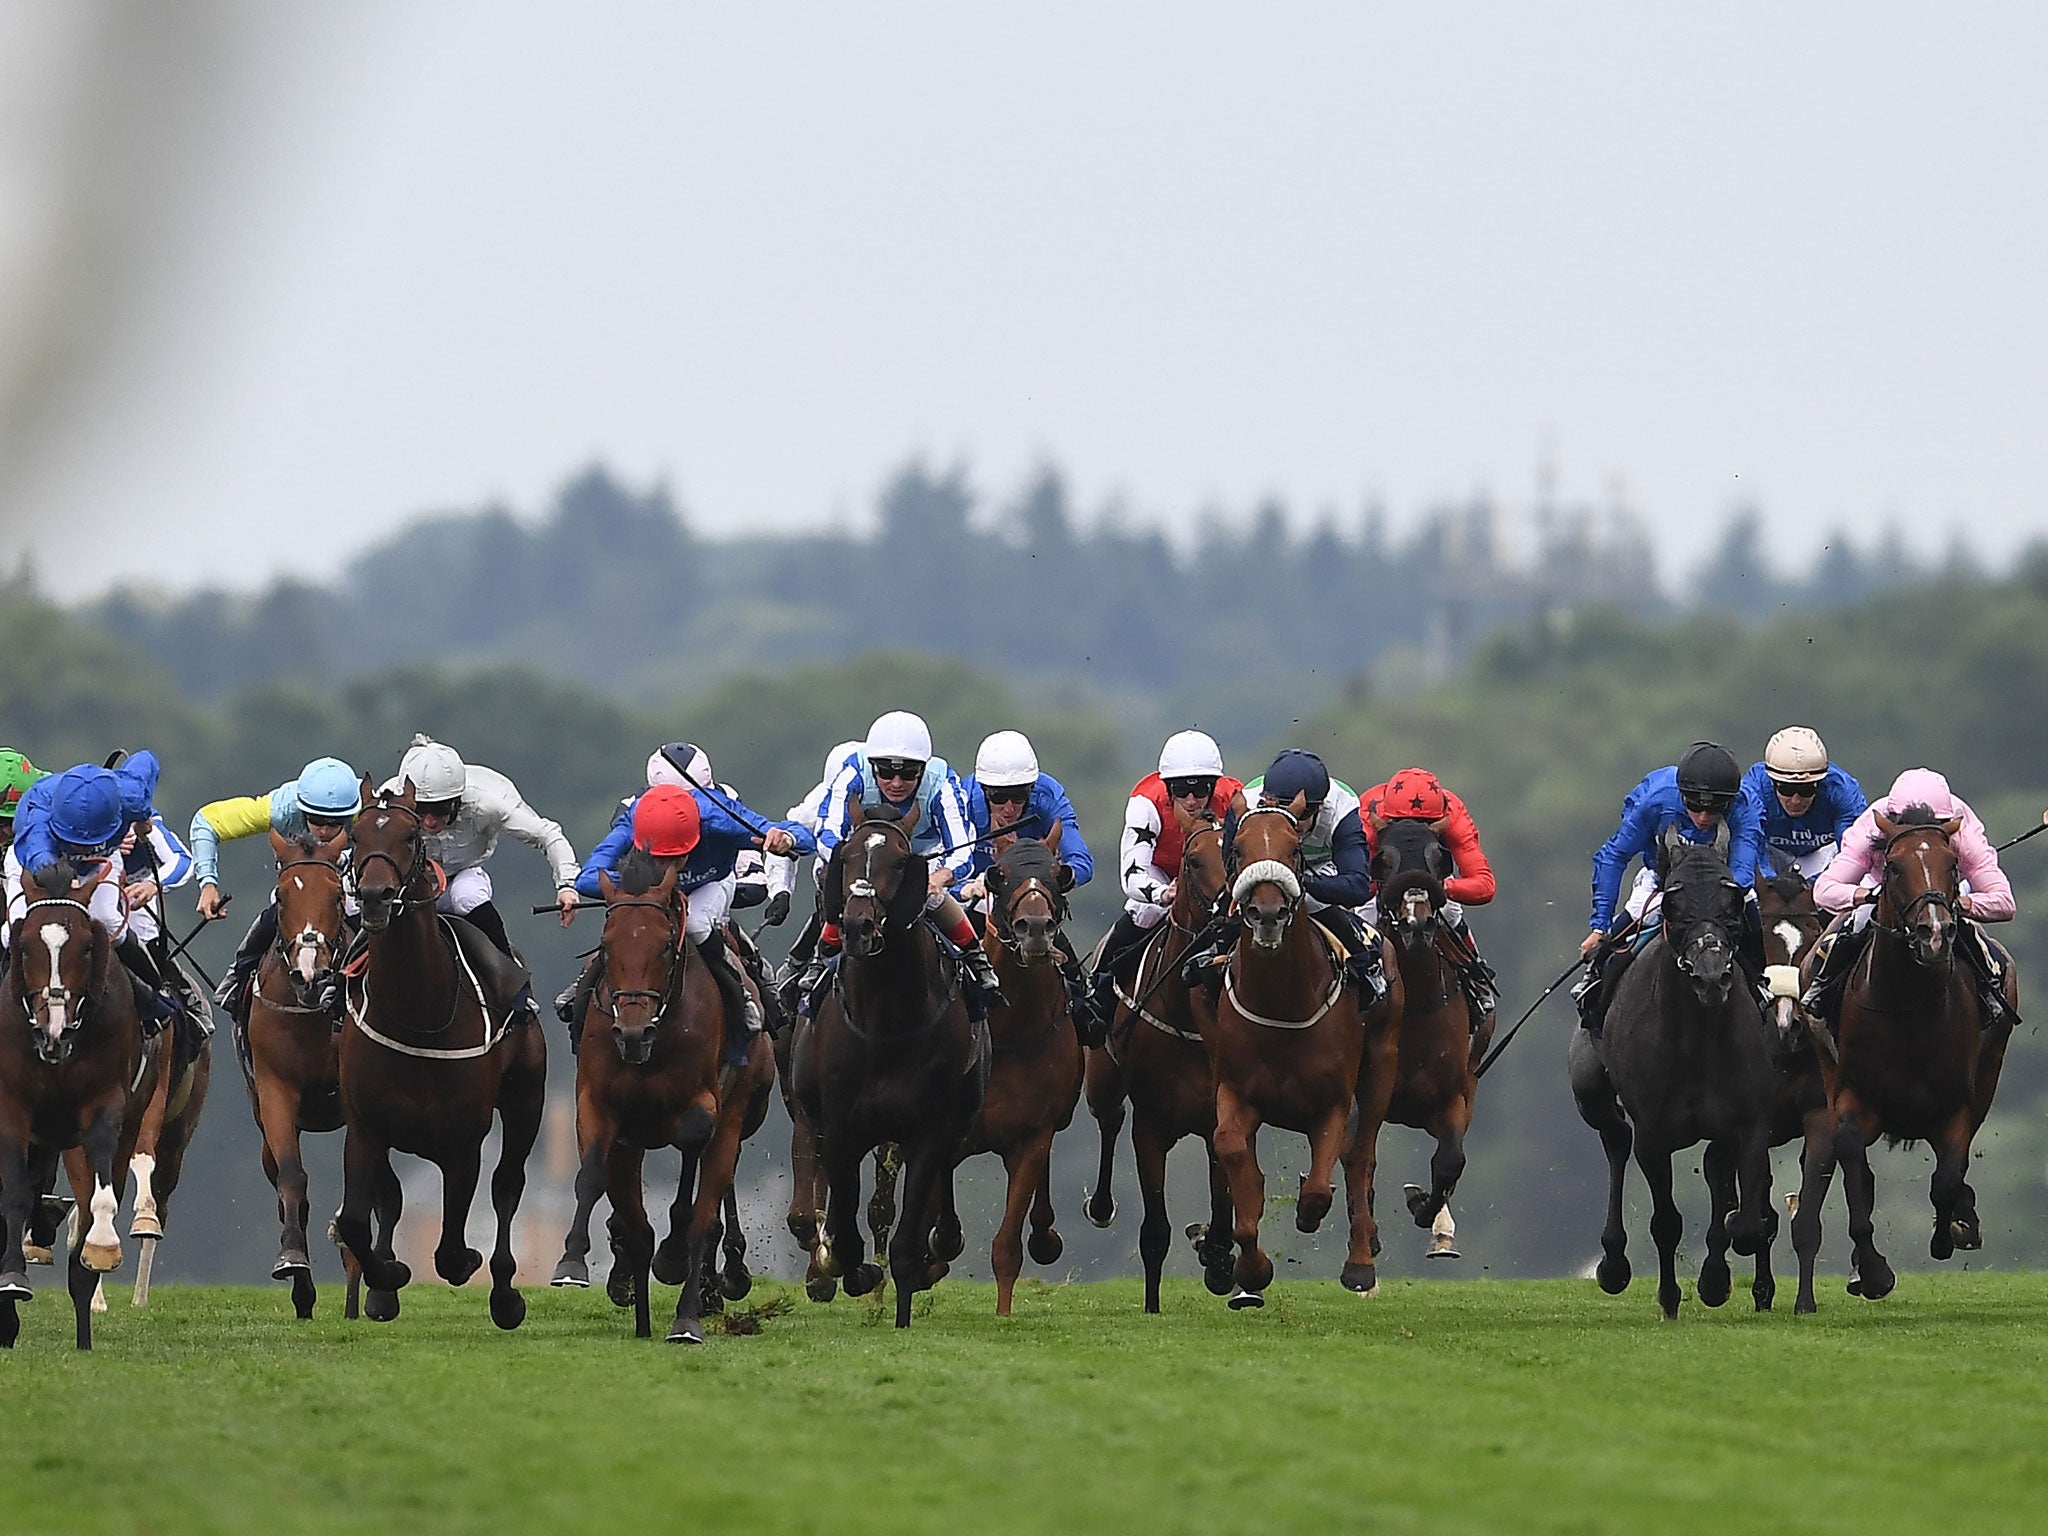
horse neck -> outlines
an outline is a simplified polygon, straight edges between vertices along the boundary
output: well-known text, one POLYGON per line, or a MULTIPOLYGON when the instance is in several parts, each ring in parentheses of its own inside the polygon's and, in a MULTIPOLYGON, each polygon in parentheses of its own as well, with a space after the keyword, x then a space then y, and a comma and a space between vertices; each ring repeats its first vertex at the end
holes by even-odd
POLYGON ((921 916, 907 928, 891 932, 879 953, 872 956, 844 953, 840 962, 840 985, 852 1010, 859 1015, 865 1029, 871 1020, 891 1020, 912 1028, 925 1023, 938 1002, 932 991, 937 971, 931 963, 936 957, 936 941, 921 916))
POLYGON ((1434 1011, 1447 1005, 1457 992, 1449 968, 1442 955, 1436 938, 1433 933, 1430 939, 1419 951, 1398 940, 1395 945, 1408 1016, 1434 1011))
POLYGON ((1883 919, 1874 917, 1868 963, 1868 976, 1872 988, 1890 997, 1924 1000, 1935 998, 1947 992, 1954 983, 1957 961, 1952 951, 1949 965, 1939 972, 1923 967, 1914 960, 1909 942, 1895 935, 1890 926, 1879 926, 1883 919))
MULTIPOLYGON (((984 940, 984 952, 989 952, 1010 1008, 994 1010, 991 1015, 991 1034, 999 1038, 1025 1032, 1036 1032, 1044 1019, 1059 1011, 1064 1001, 1064 988, 1059 972, 1057 948, 1042 961, 1027 963, 1008 945, 995 940, 992 953, 989 939, 984 940)), ((992 921, 989 934, 996 932, 992 921)))
POLYGON ((412 908, 396 917, 382 934, 369 935, 366 988, 384 1022, 430 1030, 442 1028, 455 1002, 456 963, 439 930, 440 917, 430 902, 412 908), (406 984, 378 988, 375 983, 381 972, 388 982, 402 976, 406 984))
POLYGON ((1323 943, 1313 930, 1312 920, 1305 909, 1298 909, 1285 928, 1280 946, 1271 952, 1260 948, 1254 941, 1248 926, 1237 942, 1235 951, 1241 986, 1258 993, 1270 989, 1276 997, 1311 998, 1321 996, 1330 976, 1329 961, 1323 943))

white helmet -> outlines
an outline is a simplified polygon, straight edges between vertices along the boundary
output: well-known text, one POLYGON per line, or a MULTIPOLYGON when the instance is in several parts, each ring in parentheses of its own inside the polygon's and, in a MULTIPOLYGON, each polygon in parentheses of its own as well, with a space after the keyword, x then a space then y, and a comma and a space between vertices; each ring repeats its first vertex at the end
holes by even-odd
POLYGON ((410 780, 418 800, 425 802, 443 802, 459 800, 463 795, 466 785, 466 768, 457 751, 419 732, 401 759, 397 777, 401 783, 410 780))
POLYGON ((1794 783, 1809 783, 1825 779, 1829 763, 1826 746, 1816 732, 1804 726, 1790 726, 1776 732, 1768 741, 1764 755, 1764 762, 1771 779, 1794 783))
POLYGON ((820 778, 828 783, 833 780, 849 756, 859 751, 863 743, 856 740, 848 740, 840 743, 829 751, 824 761, 820 778))
POLYGON ((1021 732, 1007 730, 994 733, 985 738, 979 747, 975 761, 974 776, 981 785, 1002 787, 1034 785, 1039 777, 1039 765, 1030 742, 1021 732))
POLYGON ((1223 759, 1219 748, 1212 738, 1200 730, 1186 730, 1174 734, 1165 741, 1159 760, 1158 771, 1162 779, 1189 777, 1220 777, 1223 772, 1223 759))
POLYGON ((869 760, 898 758, 927 763, 933 754, 929 729, 921 717, 906 711, 890 711, 878 717, 869 728, 863 747, 869 760))
POLYGON ((650 755, 646 765, 646 781, 649 788, 664 784, 685 788, 692 787, 710 789, 715 782, 708 756, 701 748, 687 742, 672 742, 665 744, 650 755))

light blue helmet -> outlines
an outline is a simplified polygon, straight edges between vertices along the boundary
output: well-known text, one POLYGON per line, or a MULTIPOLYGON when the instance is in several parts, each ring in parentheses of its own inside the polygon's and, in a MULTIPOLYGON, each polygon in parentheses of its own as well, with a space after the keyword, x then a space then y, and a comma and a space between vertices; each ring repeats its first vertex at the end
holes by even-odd
POLYGON ((103 852, 120 839, 124 827, 121 786, 114 773, 95 765, 80 765, 62 774, 53 788, 49 824, 51 837, 65 849, 93 853, 103 852))
POLYGON ((306 816, 329 820, 338 820, 355 816, 361 809, 360 778, 350 765, 334 757, 323 757, 307 763, 298 777, 295 790, 298 807, 306 816))

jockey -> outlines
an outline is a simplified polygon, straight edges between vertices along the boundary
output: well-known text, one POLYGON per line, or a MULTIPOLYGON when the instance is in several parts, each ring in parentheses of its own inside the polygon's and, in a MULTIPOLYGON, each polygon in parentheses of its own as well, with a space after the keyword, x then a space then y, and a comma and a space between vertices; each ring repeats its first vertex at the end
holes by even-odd
MULTIPOLYGON (((1280 752, 1264 774, 1244 784, 1245 801, 1262 808, 1290 806, 1297 798, 1305 803, 1297 824, 1302 828, 1299 847, 1305 908, 1339 936, 1349 952, 1345 971, 1359 989, 1362 1008, 1372 1008, 1389 992, 1380 939, 1359 914, 1373 897, 1366 832, 1361 821, 1359 797, 1345 782, 1333 780, 1321 758, 1305 749, 1292 748, 1280 752)), ((1234 920, 1211 944, 1190 954, 1182 967, 1190 982, 1221 980, 1216 961, 1235 945, 1239 925, 1234 920)))
POLYGON ((2016 909, 2014 895, 1980 819, 1936 771, 1919 767, 1900 773, 1884 797, 1869 806, 1841 838, 1841 851, 1814 883, 1815 902, 1839 917, 1819 942, 1813 977, 1800 1001, 1802 1007, 1834 1026, 1844 983, 1867 939, 1884 865, 1886 838, 1877 828, 1876 817, 1899 818, 1914 808, 1924 808, 1939 822, 1961 822, 1950 841, 1964 887, 1958 914, 1958 950, 1969 958, 1978 982, 1979 1002, 1985 1029, 2008 1028, 2018 1020, 2003 994, 2010 957, 1979 925, 2012 920, 2016 909))
POLYGON ((1844 834, 1868 804, 1858 780, 1830 762, 1823 740, 1807 726, 1789 726, 1775 733, 1768 741, 1763 758, 1744 775, 1742 793, 1757 811, 1763 846, 1811 882, 1819 876, 1838 852, 1844 834))
MULTIPOLYGON (((787 813, 788 820, 804 827, 815 836, 824 800, 840 768, 859 751, 862 742, 849 740, 837 744, 825 757, 820 779, 787 813)), ((765 859, 766 908, 764 914, 764 926, 778 926, 787 920, 791 908, 797 868, 796 858, 770 855, 765 859)), ((789 968, 784 975, 794 975, 798 960, 808 962, 815 952, 821 919, 815 907, 788 953, 789 968)), ((814 883, 822 878, 823 860, 815 861, 813 867, 814 883)))
MULTIPOLYGON (((741 853, 762 848, 782 857, 802 856, 816 848, 810 832, 799 824, 764 822, 734 796, 717 787, 706 753, 688 743, 672 743, 657 750, 647 762, 648 789, 623 801, 611 830, 593 850, 576 878, 575 889, 584 900, 602 901, 600 873, 616 875, 629 849, 638 846, 658 859, 681 861, 678 888, 687 897, 685 936, 694 944, 722 993, 727 1021, 726 1060, 731 1066, 744 1063, 751 1035, 764 1026, 760 1007, 746 987, 726 926, 735 894, 734 867, 741 853)), ((575 984, 556 999, 556 1014, 575 1032, 586 1001, 602 973, 602 952, 593 955, 575 984)))
MULTIPOLYGON (((1023 733, 1006 730, 986 736, 977 752, 974 774, 964 784, 969 820, 976 840, 971 865, 972 875, 961 888, 960 899, 969 906, 987 900, 986 876, 996 859, 994 832, 1016 826, 1021 834, 1044 840, 1058 827, 1057 860, 1071 870, 1076 889, 1093 878, 1093 861, 1066 790, 1057 779, 1040 771, 1034 747, 1023 733)), ((1099 1022, 1094 1018, 1088 984, 1079 958, 1062 927, 1056 938, 1058 961, 1078 1035, 1084 1044, 1099 1043, 1099 1022)))
MULTIPOLYGON (((951 886, 967 876, 974 853, 965 795, 959 778, 943 759, 934 755, 928 726, 917 714, 892 710, 874 719, 862 745, 839 766, 819 804, 818 844, 823 856, 832 857, 853 828, 855 805, 863 806, 869 816, 880 814, 899 818, 917 812, 911 847, 930 861, 930 889, 925 909, 928 918, 960 952, 964 976, 989 1002, 1002 1000, 997 976, 951 886)), ((811 995, 825 976, 827 951, 840 947, 838 882, 822 877, 820 941, 804 978, 803 993, 811 995)))
MULTIPOLYGON (((1628 948, 1631 954, 1660 926, 1654 903, 1661 876, 1661 838, 1672 829, 1688 842, 1710 844, 1727 826, 1731 877, 1748 890, 1762 849, 1755 807, 1741 793, 1740 770, 1731 752, 1714 742, 1694 742, 1678 764, 1649 772, 1625 797, 1620 825, 1593 858, 1593 902, 1590 929, 1579 950, 1591 960, 1586 978, 1574 989, 1584 1027, 1597 1036, 1610 986, 1601 985, 1606 978, 1617 982, 1625 966, 1607 963, 1615 947, 1607 942, 1614 923, 1623 875, 1634 858, 1643 861, 1624 909, 1640 930, 1628 948)), ((1746 923, 1742 946, 1744 960, 1756 974, 1761 975, 1761 931, 1751 934, 1746 923)), ((1746 911, 1754 918, 1753 890, 1746 911)))
POLYGON ((1169 914, 1183 855, 1177 814, 1221 821, 1234 810, 1240 814, 1246 809, 1243 782, 1224 774, 1221 750, 1209 735, 1193 729, 1176 733, 1164 742, 1156 771, 1136 783, 1126 807, 1119 857, 1126 897, 1125 909, 1096 951, 1093 1000, 1098 1016, 1106 1022, 1114 1018, 1116 971, 1137 952, 1169 914))
MULTIPOLYGON (((568 926, 576 914, 578 861, 559 824, 536 813, 509 778, 488 767, 467 765, 454 749, 422 733, 414 736, 385 792, 401 792, 408 782, 413 788, 427 856, 442 867, 448 883, 436 901, 437 910, 462 916, 506 956, 519 960, 492 899, 493 885, 484 864, 493 855, 501 835, 508 832, 541 852, 550 866, 562 926, 568 926)), ((539 1016, 529 983, 521 988, 514 1005, 512 1023, 532 1022, 539 1016)))
POLYGON ((43 770, 36 769, 23 754, 13 748, 0 749, 0 850, 5 850, 14 840, 16 810, 20 800, 34 784, 47 775, 43 770))
MULTIPOLYGON (((1376 854, 1378 829, 1392 819, 1418 819, 1442 824, 1440 835, 1452 860, 1453 874, 1444 882, 1445 900, 1442 911, 1445 954, 1454 967, 1471 1004, 1475 1029, 1499 1004, 1494 972, 1480 955, 1465 916, 1465 907, 1489 904, 1496 894, 1496 881, 1482 847, 1475 822, 1462 798, 1444 788, 1433 772, 1413 766, 1402 770, 1383 784, 1370 789, 1361 797, 1368 844, 1376 854)), ((1376 899, 1365 915, 1376 924, 1379 916, 1376 899)))
POLYGON ((129 932, 121 953, 128 964, 177 1010, 186 1013, 199 1033, 180 1039, 188 1052, 196 1050, 196 1041, 213 1033, 213 1021, 202 1000, 196 999, 186 1008, 180 995, 188 983, 175 966, 165 938, 163 891, 186 885, 194 877, 194 858, 152 804, 161 771, 156 754, 145 749, 120 757, 113 770, 122 790, 124 895, 129 914, 129 932))
MULTIPOLYGON (((226 901, 220 886, 219 861, 221 843, 271 831, 291 841, 309 834, 324 842, 347 830, 361 807, 360 777, 350 765, 332 756, 309 761, 296 777, 261 795, 233 797, 205 804, 194 814, 189 836, 198 891, 197 911, 209 920, 219 917, 226 901)), ((239 1017, 239 993, 277 937, 275 893, 248 929, 214 997, 239 1017)), ((331 1008, 338 999, 338 982, 329 980, 334 995, 322 1001, 331 1008)))

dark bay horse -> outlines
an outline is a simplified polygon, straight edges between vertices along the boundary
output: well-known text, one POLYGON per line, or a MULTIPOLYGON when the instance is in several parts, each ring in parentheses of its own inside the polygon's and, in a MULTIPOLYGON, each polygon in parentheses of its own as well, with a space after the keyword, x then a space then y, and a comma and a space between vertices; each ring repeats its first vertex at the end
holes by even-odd
POLYGON ((1256 1157, 1256 1134, 1264 1123, 1302 1132, 1310 1142, 1310 1165, 1297 1193, 1295 1225, 1303 1233, 1316 1232, 1334 1203, 1333 1170, 1343 1156, 1351 1234, 1342 1283, 1356 1294, 1376 1291, 1370 1190, 1377 1137, 1393 1085, 1401 1003, 1398 970, 1370 1026, 1361 1015, 1358 995, 1348 983, 1334 942, 1305 912, 1299 865, 1302 800, 1291 806, 1257 807, 1238 821, 1229 855, 1233 896, 1243 927, 1229 960, 1210 1040, 1216 1102, 1214 1144, 1232 1193, 1237 1251, 1231 1307, 1259 1307, 1275 1268, 1258 1241, 1265 1200, 1265 1179, 1256 1157), (1355 1104, 1359 1123, 1347 1139, 1347 1125, 1355 1104))
POLYGON ((722 1208, 729 1202, 741 1141, 762 1123, 775 1077, 768 1037, 756 1036, 745 1064, 732 1074, 720 1074, 725 1025, 722 999, 708 969, 684 938, 688 897, 677 888, 678 868, 658 869, 654 860, 636 851, 628 856, 617 883, 608 873, 599 877, 606 908, 602 939, 604 968, 585 1008, 588 1026, 608 1019, 609 1031, 586 1027, 577 1061, 577 1126, 580 1157, 576 1211, 569 1246, 574 1253, 599 1194, 609 1196, 614 1260, 612 1298, 633 1306, 636 1337, 651 1337, 649 1277, 682 1287, 668 1340, 702 1344, 708 1252, 722 1208), (658 1248, 644 1202, 642 1169, 646 1149, 667 1146, 683 1154, 667 1237, 658 1248))
MULTIPOLYGON (((1967 1172, 1973 1138, 1991 1107, 2006 1047, 2006 1031, 1985 1032, 1970 963, 1956 954, 1961 935, 1960 875, 1950 840, 1960 828, 1959 820, 1938 821, 1925 806, 1912 806, 1896 817, 1876 816, 1885 854, 1868 945, 1846 979, 1835 1042, 1817 1024, 1813 1031, 1827 1092, 1827 1113, 1809 1129, 1793 1237, 1800 1264, 1799 1312, 1814 1311, 1812 1275, 1821 1237, 1821 1207, 1836 1162, 1842 1165, 1858 1289, 1869 1300, 1890 1293, 1896 1277, 1873 1243, 1874 1182, 1866 1152, 1876 1138, 1928 1141, 1936 1156, 1929 1194, 1935 1212, 1929 1254, 1938 1261, 1982 1246, 1981 1226, 1967 1172)), ((2005 979, 2008 1005, 2017 1010, 2017 969, 2010 966, 2005 979)))
POLYGON ((829 1192, 826 1218, 831 1266, 852 1296, 870 1293, 884 1278, 878 1265, 866 1261, 859 1226, 861 1160, 878 1145, 894 1141, 902 1151, 902 1220, 897 1223, 889 1246, 889 1273, 896 1286, 896 1326, 909 1327, 914 1293, 933 1286, 949 1267, 929 1251, 926 1214, 948 1208, 954 1166, 982 1100, 991 1064, 987 1031, 968 1016, 957 964, 943 955, 924 913, 930 879, 928 861, 914 851, 902 823, 856 812, 856 822, 825 876, 839 885, 843 947, 834 984, 825 994, 795 1061, 796 1094, 822 1138, 829 1192))
POLYGON ((1381 920, 1398 957, 1404 1000, 1400 1018, 1397 1077, 1385 1116, 1390 1122, 1426 1131, 1436 1142, 1429 1189, 1409 1186, 1406 1203, 1415 1225, 1432 1231, 1428 1257, 1457 1258, 1455 1224, 1448 1205, 1466 1164, 1464 1145, 1476 1096, 1476 1067, 1491 1037, 1493 1022, 1489 1014, 1475 1032, 1470 1003, 1449 956, 1443 951, 1445 882, 1456 870, 1442 837, 1445 824, 1398 818, 1374 823, 1378 846, 1373 866, 1381 920))
POLYGON ((517 1286, 511 1227, 525 1184, 525 1161, 539 1130, 545 1091, 545 1043, 539 1028, 509 1026, 510 998, 491 998, 461 938, 436 910, 437 872, 427 855, 414 789, 408 781, 399 793, 379 792, 364 777, 364 807, 351 828, 352 873, 366 940, 360 970, 351 967, 339 1053, 339 1091, 345 1123, 344 1197, 335 1232, 360 1265, 371 1294, 367 1311, 377 1321, 394 1317, 410 1268, 371 1241, 371 1209, 397 1185, 389 1154, 405 1150, 437 1164, 443 1177, 443 1226, 434 1258, 436 1272, 451 1285, 465 1284, 484 1261, 466 1242, 465 1228, 494 1111, 501 1126, 501 1151, 491 1188, 498 1230, 491 1260, 490 1315, 499 1328, 517 1328, 526 1314, 517 1286))
POLYGON ((0 1346, 12 1348, 19 1335, 18 1302, 32 1298, 22 1244, 40 1195, 63 1155, 76 1203, 78 1235, 69 1258, 67 1285, 74 1306, 77 1348, 91 1349, 91 1307, 99 1276, 117 1268, 123 1257, 115 1221, 143 1111, 155 1089, 162 1049, 144 1043, 131 980, 88 908, 95 889, 116 874, 112 863, 84 881, 68 862, 23 875, 27 909, 11 930, 5 983, 0 985, 0 1249, 0 1346))
MULTIPOLYGON (((1612 1295, 1631 1280, 1621 1202, 1630 1147, 1653 1196, 1651 1228, 1660 1258, 1659 1304, 1666 1318, 1676 1318, 1681 1298, 1675 1263, 1684 1220, 1672 1196, 1672 1154, 1707 1141, 1709 1170, 1724 1161, 1739 1182, 1739 1201, 1726 1227, 1735 1252, 1758 1257, 1758 1308, 1769 1306, 1768 1251, 1778 1223, 1770 1202, 1771 1109, 1779 1088, 1769 1029, 1738 964, 1745 893, 1729 874, 1725 825, 1712 845, 1693 844, 1668 831, 1663 845, 1662 926, 1620 977, 1600 1039, 1577 1030, 1569 1050, 1572 1087, 1581 1115, 1601 1138, 1609 1163, 1609 1195, 1598 1281, 1612 1295)), ((1724 1264, 1719 1299, 1727 1295, 1724 1264)))
POLYGON ((1092 1223, 1106 1227, 1116 1208, 1110 1189, 1116 1139, 1129 1106, 1135 1162, 1144 1211, 1138 1244, 1146 1276, 1146 1312, 1159 1313, 1161 1277, 1173 1234, 1166 1201, 1166 1162, 1171 1149, 1187 1136, 1201 1137, 1207 1161, 1211 1199, 1209 1222, 1189 1227, 1209 1290, 1221 1296, 1233 1290, 1233 1215, 1228 1186, 1212 1146, 1216 1109, 1214 1077, 1205 1036, 1215 1017, 1210 994, 1182 977, 1182 963, 1195 938, 1209 920, 1226 888, 1222 824, 1207 815, 1180 822, 1184 850, 1168 917, 1144 946, 1131 985, 1117 985, 1117 1005, 1105 1045, 1089 1050, 1084 1084, 1090 1111, 1098 1122, 1101 1146, 1097 1187, 1085 1207, 1092 1223))

